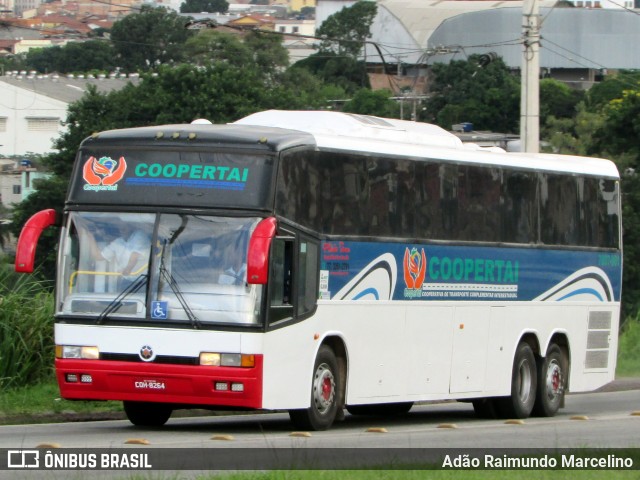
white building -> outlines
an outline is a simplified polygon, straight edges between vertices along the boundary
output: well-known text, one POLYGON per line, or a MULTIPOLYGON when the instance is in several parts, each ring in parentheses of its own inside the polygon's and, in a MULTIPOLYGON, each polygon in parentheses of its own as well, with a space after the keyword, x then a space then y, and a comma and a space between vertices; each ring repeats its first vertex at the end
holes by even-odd
POLYGON ((94 79, 84 79, 61 77, 54 75, 45 76, 25 73, 0 76, 0 148, 0 156, 7 157, 31 153, 38 154, 46 154, 54 151, 53 142, 65 129, 63 122, 66 118, 68 105, 78 100, 83 96, 89 85, 95 84, 99 91, 104 92, 124 87, 129 80, 116 78, 94 79))

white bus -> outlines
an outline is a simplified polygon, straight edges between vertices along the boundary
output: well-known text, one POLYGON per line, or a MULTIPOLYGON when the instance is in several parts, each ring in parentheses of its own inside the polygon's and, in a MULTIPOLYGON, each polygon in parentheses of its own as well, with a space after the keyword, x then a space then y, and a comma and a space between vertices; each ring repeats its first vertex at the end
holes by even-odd
POLYGON ((127 417, 136 425, 163 425, 178 408, 288 410, 297 428, 326 430, 347 411, 355 415, 407 412, 415 402, 449 399, 472 402, 478 415, 524 418, 532 414, 551 416, 562 406, 565 393, 594 390, 614 379, 621 291, 621 240, 619 174, 608 160, 554 155, 516 154, 470 147, 440 128, 425 124, 332 112, 267 111, 227 125, 171 125, 109 131, 91 136, 81 143, 62 218, 49 210, 38 213, 26 224, 17 249, 16 270, 32 271, 35 245, 42 229, 55 223, 61 226, 55 316, 56 372, 62 396, 70 400, 122 400, 127 417))

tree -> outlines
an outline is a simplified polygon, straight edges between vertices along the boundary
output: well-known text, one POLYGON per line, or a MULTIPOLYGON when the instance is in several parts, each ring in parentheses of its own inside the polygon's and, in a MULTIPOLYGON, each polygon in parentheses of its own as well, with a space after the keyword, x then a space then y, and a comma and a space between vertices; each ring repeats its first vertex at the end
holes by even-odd
POLYGON ((56 46, 39 49, 31 49, 26 56, 26 61, 28 68, 44 73, 51 72, 69 73, 74 72, 84 72, 92 70, 113 70, 117 65, 113 46, 108 42, 101 40, 93 40, 84 42, 72 42, 62 46, 56 46))
POLYGON ((340 56, 334 53, 328 52, 323 54, 319 53, 311 55, 305 59, 295 63, 293 68, 304 69, 321 79, 323 82, 332 84, 339 87, 350 94, 352 94, 362 88, 369 87, 369 82, 365 63, 356 59, 345 56, 340 56))
POLYGON ((472 122, 477 130, 490 130, 498 132, 514 132, 518 129, 520 104, 520 88, 518 79, 512 75, 501 58, 497 58, 482 68, 479 65, 480 56, 472 55, 468 60, 453 61, 448 64, 439 63, 434 65, 432 70, 433 78, 429 88, 430 96, 426 103, 424 119, 437 124, 446 129, 450 129, 453 124, 464 122, 472 122))
POLYGON ((542 119, 541 138, 550 145, 552 151, 563 154, 569 154, 587 156, 590 152, 592 137, 604 122, 604 118, 601 114, 588 111, 583 101, 576 106, 576 115, 572 118, 557 118, 552 115, 542 119))
POLYGON ((233 64, 239 66, 251 63, 252 57, 252 53, 242 41, 239 36, 221 32, 216 30, 202 30, 196 35, 189 38, 185 44, 185 52, 191 62, 200 65, 205 65, 217 62, 223 62, 233 64))
POLYGON ((543 123, 547 117, 553 116, 556 118, 573 118, 576 113, 576 107, 580 101, 584 100, 584 91, 570 88, 567 84, 554 79, 542 79, 540 82, 540 118, 543 123))
POLYGON ((117 54, 117 59, 121 67, 128 70, 146 70, 159 64, 172 63, 178 63, 184 59, 184 45, 188 38, 195 33, 191 30, 187 30, 185 26, 189 19, 166 9, 143 6, 139 13, 129 15, 113 24, 111 35, 111 40, 117 54))
POLYGON ((373 2, 360 0, 350 7, 346 7, 327 18, 316 32, 317 36, 323 38, 318 52, 301 61, 296 63, 295 68, 304 68, 328 83, 332 83, 339 86, 349 93, 355 93, 358 89, 369 86, 365 63, 357 58, 364 47, 366 39, 370 37, 370 29, 377 12, 377 5, 373 2))
POLYGON ((375 2, 360 0, 350 7, 345 7, 336 13, 328 17, 316 31, 317 36, 323 38, 319 49, 321 53, 333 52, 339 55, 346 55, 352 57, 357 57, 362 50, 365 41, 370 35, 370 29, 377 12, 377 6, 375 2))
POLYGON ((637 89, 640 82, 640 72, 626 71, 621 71, 616 74, 608 76, 601 82, 595 84, 588 91, 586 100, 588 108, 592 111, 598 111, 607 106, 610 101, 618 98, 622 98, 623 92, 630 89, 637 89))
POLYGON ((356 93, 351 100, 345 103, 343 110, 344 112, 371 115, 390 118, 399 118, 399 104, 395 101, 391 99, 392 93, 387 90, 379 90, 373 91, 369 89, 363 88, 356 93))
POLYGON ((187 0, 180 5, 180 13, 197 13, 206 12, 211 13, 215 12, 224 13, 228 11, 229 3, 225 0, 187 0))

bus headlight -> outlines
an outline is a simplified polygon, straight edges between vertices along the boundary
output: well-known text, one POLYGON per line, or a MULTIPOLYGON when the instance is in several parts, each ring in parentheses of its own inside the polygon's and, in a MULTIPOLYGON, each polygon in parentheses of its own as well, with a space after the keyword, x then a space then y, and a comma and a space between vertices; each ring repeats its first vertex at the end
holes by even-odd
POLYGON ((55 350, 55 354, 56 358, 65 359, 82 359, 95 360, 99 359, 99 351, 98 347, 94 346, 76 346, 56 345, 55 350))
POLYGON ((212 366, 241 367, 249 368, 255 366, 255 356, 253 355, 230 353, 201 352, 199 357, 200 361, 200 365, 212 366))

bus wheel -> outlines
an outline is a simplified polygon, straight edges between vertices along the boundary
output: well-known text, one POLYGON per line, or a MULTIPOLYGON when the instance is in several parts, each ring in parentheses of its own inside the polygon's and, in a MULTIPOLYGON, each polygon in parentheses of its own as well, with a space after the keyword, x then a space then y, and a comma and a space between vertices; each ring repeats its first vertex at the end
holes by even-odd
POLYGON ((511 394, 509 397, 502 397, 497 399, 497 403, 501 416, 508 418, 515 418, 519 419, 526 418, 531 414, 535 402, 537 381, 535 357, 531 348, 528 343, 523 342, 518 345, 515 356, 512 373, 511 394))
POLYGON ((323 344, 319 350, 315 363, 311 389, 311 404, 309 408, 298 410, 290 410, 289 414, 292 421, 297 428, 309 430, 328 430, 336 418, 339 407, 342 403, 342 393, 339 387, 342 383, 339 377, 340 373, 335 355, 332 349, 323 344))
POLYGON ((566 361, 562 351, 558 345, 552 344, 549 348, 546 357, 540 360, 538 364, 538 383, 536 397, 536 401, 534 407, 534 414, 539 416, 548 417, 554 416, 562 404, 565 391, 565 375, 566 361))
POLYGON ((164 425, 168 420, 172 413, 172 408, 168 405, 160 403, 124 401, 123 404, 126 415, 129 421, 133 424, 137 426, 155 427, 164 425))

